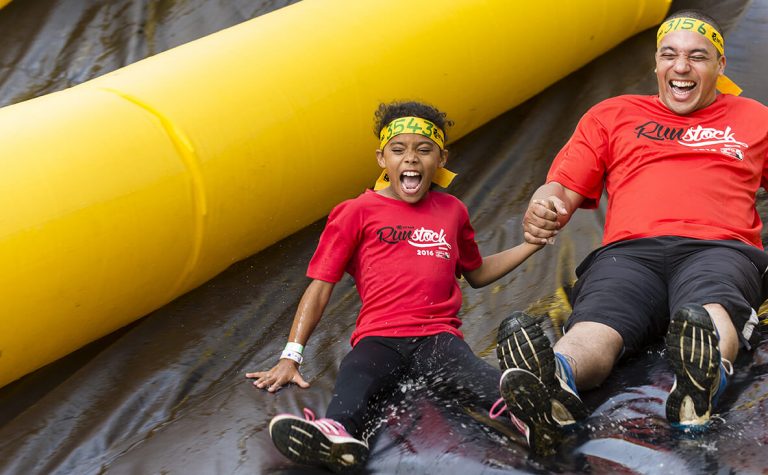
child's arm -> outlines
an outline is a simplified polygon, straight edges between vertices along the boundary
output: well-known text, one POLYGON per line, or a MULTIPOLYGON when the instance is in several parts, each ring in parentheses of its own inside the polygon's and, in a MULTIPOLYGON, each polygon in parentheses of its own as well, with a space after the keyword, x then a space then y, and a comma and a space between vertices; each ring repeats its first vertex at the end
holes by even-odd
POLYGON ((506 275, 537 251, 543 247, 543 245, 536 245, 525 242, 514 247, 498 253, 483 258, 481 266, 475 270, 464 272, 463 275, 466 281, 474 288, 482 287, 491 283, 506 275))
MULTIPOLYGON (((308 286, 301 299, 294 318, 288 341, 305 345, 320 319, 329 300, 335 284, 315 279, 308 286)), ((268 371, 246 373, 245 377, 255 379, 253 384, 260 389, 266 388, 268 392, 275 392, 283 386, 292 382, 303 388, 309 387, 309 383, 304 380, 299 371, 299 363, 291 359, 281 358, 275 366, 268 371)))

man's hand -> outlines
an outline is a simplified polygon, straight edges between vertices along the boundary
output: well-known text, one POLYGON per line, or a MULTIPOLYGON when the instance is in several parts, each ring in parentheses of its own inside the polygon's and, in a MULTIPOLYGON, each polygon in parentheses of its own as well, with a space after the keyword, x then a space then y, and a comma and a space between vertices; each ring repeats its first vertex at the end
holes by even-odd
POLYGON ((531 201, 523 219, 524 237, 526 241, 531 244, 554 244, 554 237, 558 234, 560 227, 558 220, 558 216, 566 216, 568 212, 562 200, 555 196, 551 196, 545 199, 535 199, 531 201))
POLYGON ((289 359, 281 359, 270 371, 246 373, 245 376, 254 380, 253 385, 261 389, 265 389, 269 392, 273 393, 289 383, 293 383, 304 389, 308 388, 310 384, 304 380, 299 372, 297 363, 289 359))

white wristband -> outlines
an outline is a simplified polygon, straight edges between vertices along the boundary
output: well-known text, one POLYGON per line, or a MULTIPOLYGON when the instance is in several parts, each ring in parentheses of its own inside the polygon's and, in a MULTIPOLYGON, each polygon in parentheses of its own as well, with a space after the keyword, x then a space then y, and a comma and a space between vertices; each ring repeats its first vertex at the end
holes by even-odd
POLYGON ((294 342, 288 342, 285 347, 284 350, 288 351, 292 351, 300 354, 304 354, 303 353, 304 346, 298 343, 294 342))
POLYGON ((294 351, 289 350, 285 349, 281 354, 280 359, 289 359, 294 361, 300 365, 301 365, 303 361, 303 357, 302 354, 294 351))

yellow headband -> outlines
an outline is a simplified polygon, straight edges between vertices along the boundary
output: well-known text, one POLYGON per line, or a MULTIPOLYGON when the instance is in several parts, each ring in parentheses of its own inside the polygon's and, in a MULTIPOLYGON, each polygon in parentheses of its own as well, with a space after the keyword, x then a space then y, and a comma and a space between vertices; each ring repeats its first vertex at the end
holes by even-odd
POLYGON ((442 130, 430 121, 417 117, 402 117, 393 120, 385 127, 380 131, 380 149, 384 149, 385 145, 394 137, 401 134, 412 133, 422 135, 430 139, 438 145, 442 151, 444 148, 444 134, 442 130))
MULTIPOLYGON (((395 119, 380 131, 380 149, 383 150, 387 143, 394 137, 401 134, 409 133, 413 133, 425 136, 437 144, 441 151, 444 150, 445 142, 443 131, 432 122, 422 118, 409 116, 395 119)), ((432 180, 432 182, 444 188, 449 186, 456 174, 440 166, 437 170, 432 180)), ((389 178, 386 173, 387 172, 383 170, 375 185, 373 190, 379 190, 385 188, 390 185, 389 178)))
MULTIPOLYGON (((699 33, 710 41, 721 55, 724 55, 724 39, 713 26, 702 20, 688 17, 679 17, 663 22, 657 31, 657 48, 665 36, 671 32, 683 30, 699 33)), ((716 87, 720 92, 735 95, 740 95, 743 90, 725 75, 719 75, 717 80, 716 87)))

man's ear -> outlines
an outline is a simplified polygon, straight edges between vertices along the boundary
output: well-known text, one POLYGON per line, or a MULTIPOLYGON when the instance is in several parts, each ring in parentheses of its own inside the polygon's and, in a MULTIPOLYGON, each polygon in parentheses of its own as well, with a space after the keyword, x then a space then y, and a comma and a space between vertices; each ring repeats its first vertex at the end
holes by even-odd
POLYGON ((386 168, 385 160, 384 157, 383 152, 381 149, 377 149, 376 152, 376 157, 378 165, 383 169, 386 168))
POLYGON ((719 72, 718 70, 719 75, 725 74, 724 73, 724 72, 726 64, 726 57, 722 54, 718 60, 719 66, 719 72))

